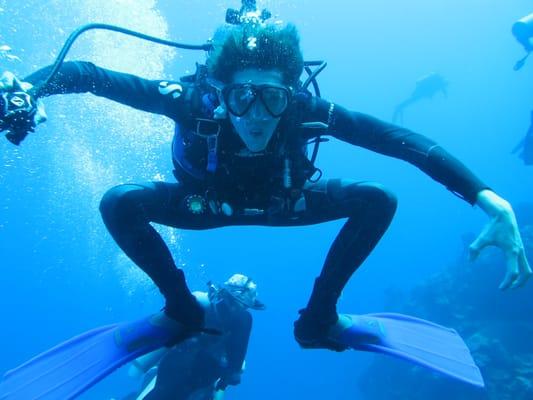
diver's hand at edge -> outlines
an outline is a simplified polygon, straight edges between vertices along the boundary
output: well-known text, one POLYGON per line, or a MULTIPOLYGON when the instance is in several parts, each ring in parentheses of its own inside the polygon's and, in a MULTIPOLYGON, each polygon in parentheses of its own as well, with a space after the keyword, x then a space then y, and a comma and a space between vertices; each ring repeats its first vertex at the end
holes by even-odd
POLYGON ((475 260, 483 249, 489 246, 495 246, 500 248, 504 253, 506 260, 506 274, 499 287, 502 291, 509 288, 517 288, 523 286, 533 274, 530 266, 526 257, 523 243, 514 212, 509 202, 502 198, 492 191, 486 189, 478 193, 476 204, 489 216, 490 220, 485 226, 482 232, 469 247, 470 259, 475 260))
POLYGON ((5 71, 0 77, 0 91, 4 91, 21 90, 25 92, 29 91, 33 87, 32 83, 20 81, 11 71, 5 71))

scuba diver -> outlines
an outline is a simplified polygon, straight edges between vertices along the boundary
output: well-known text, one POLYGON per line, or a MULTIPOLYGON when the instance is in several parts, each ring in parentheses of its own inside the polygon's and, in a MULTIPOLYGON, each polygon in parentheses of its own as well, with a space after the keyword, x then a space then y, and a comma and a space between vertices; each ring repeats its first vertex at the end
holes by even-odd
POLYGON ((523 47, 526 52, 525 56, 515 64, 514 69, 516 71, 520 70, 525 64, 529 56, 533 50, 533 44, 531 40, 533 39, 533 13, 522 18, 513 24, 512 29, 512 33, 516 39, 523 47))
POLYGON ((144 383, 139 393, 130 395, 126 399, 141 400, 204 400, 222 399, 225 390, 228 385, 236 385, 240 383, 252 325, 252 317, 248 309, 264 310, 266 306, 257 299, 257 285, 253 280, 243 274, 234 274, 222 285, 208 284, 208 292, 194 292, 193 294, 205 310, 206 325, 214 327, 227 334, 223 336, 210 335, 196 336, 180 343, 173 347, 155 351, 133 361, 130 370, 130 375, 145 375, 144 383))
POLYGON ((346 221, 332 244, 306 304, 294 325, 294 337, 302 348, 341 351, 350 348, 393 355, 482 387, 484 382, 465 345, 455 331, 416 318, 394 314, 356 315, 338 314, 336 305, 344 287, 380 241, 396 212, 396 199, 393 193, 378 183, 324 178, 314 164, 317 146, 326 136, 410 163, 471 205, 478 205, 488 216, 489 222, 469 248, 473 259, 487 246, 498 246, 505 254, 506 272, 499 289, 521 288, 532 275, 512 206, 441 146, 424 136, 326 100, 306 89, 310 83, 316 88, 314 71, 303 84, 299 78, 309 65, 304 62, 295 25, 269 21, 270 13, 257 11, 254 1, 244 1, 240 13, 228 13, 227 23, 218 29, 208 47, 207 63, 198 67, 197 73, 177 81, 147 79, 78 61, 61 63, 39 70, 20 81, 11 74, 5 74, 1 85, 4 115, 2 126, 11 142, 18 145, 45 117, 40 100, 48 96, 75 93, 90 93, 148 112, 166 116, 175 122, 172 156, 177 182, 130 183, 111 188, 101 200, 100 209, 105 225, 121 250, 151 278, 165 298, 164 312, 134 322, 105 327, 64 343, 5 375, 0 390, 5 399, 32 398, 43 390, 51 394, 49 374, 41 379, 42 371, 58 370, 56 379, 62 378, 52 391, 57 398, 73 398, 117 367, 159 347, 196 335, 217 334, 207 324, 204 309, 187 287, 184 272, 177 267, 166 244, 151 224, 155 223, 182 229, 203 230, 243 224, 275 227, 311 225, 341 219, 346 221), (101 357, 99 367, 81 370, 78 348, 95 340, 88 355, 101 357), (307 144, 316 144, 312 156, 308 157, 307 144))
POLYGON ((523 160, 525 165, 533 165, 533 109, 530 115, 530 125, 525 137, 521 140, 519 144, 513 149, 512 154, 519 153, 519 157, 523 160))
POLYGON ((446 95, 449 82, 437 73, 431 73, 425 76, 424 76, 417 80, 415 89, 409 97, 396 106, 394 113, 392 118, 393 122, 398 122, 403 123, 403 113, 405 109, 412 104, 424 99, 431 99, 436 93, 440 92, 446 95))

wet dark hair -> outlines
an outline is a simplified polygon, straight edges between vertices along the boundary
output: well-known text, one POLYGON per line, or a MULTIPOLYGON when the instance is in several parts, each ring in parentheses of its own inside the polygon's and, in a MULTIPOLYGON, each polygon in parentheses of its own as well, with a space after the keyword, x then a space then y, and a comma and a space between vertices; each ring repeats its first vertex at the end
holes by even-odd
POLYGON ((217 30, 213 40, 214 48, 208 58, 207 63, 210 75, 215 79, 228 84, 236 72, 249 68, 268 70, 275 69, 281 71, 285 85, 296 85, 303 70, 303 56, 300 48, 298 31, 293 24, 268 23, 254 24, 249 23, 240 25, 225 25, 217 30))

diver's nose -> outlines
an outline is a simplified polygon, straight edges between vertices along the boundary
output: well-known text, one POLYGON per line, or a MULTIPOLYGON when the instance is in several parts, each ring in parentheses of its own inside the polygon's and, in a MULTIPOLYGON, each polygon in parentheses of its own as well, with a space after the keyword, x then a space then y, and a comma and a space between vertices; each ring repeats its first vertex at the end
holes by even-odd
POLYGON ((251 108, 249 112, 250 118, 254 119, 255 120, 264 120, 268 119, 269 115, 264 105, 259 101, 255 101, 251 108))

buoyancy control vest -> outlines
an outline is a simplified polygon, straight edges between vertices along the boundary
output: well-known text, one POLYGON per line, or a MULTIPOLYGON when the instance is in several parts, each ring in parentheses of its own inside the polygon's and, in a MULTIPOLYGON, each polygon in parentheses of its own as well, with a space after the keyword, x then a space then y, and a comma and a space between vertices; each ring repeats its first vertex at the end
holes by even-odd
POLYGON ((269 209, 273 198, 276 203, 283 203, 282 208, 291 208, 293 203, 301 199, 303 185, 318 171, 308 157, 306 136, 302 133, 304 128, 299 126, 306 104, 312 96, 307 90, 296 91, 289 109, 282 118, 275 133, 265 151, 258 155, 241 156, 244 144, 233 128, 228 119, 215 119, 215 111, 219 104, 215 89, 206 83, 207 72, 205 65, 197 65, 197 70, 194 75, 181 78, 183 89, 184 119, 176 123, 172 147, 172 157, 175 169, 174 174, 179 181, 200 191, 209 191, 212 197, 215 192, 217 198, 247 205, 258 205, 269 209))

